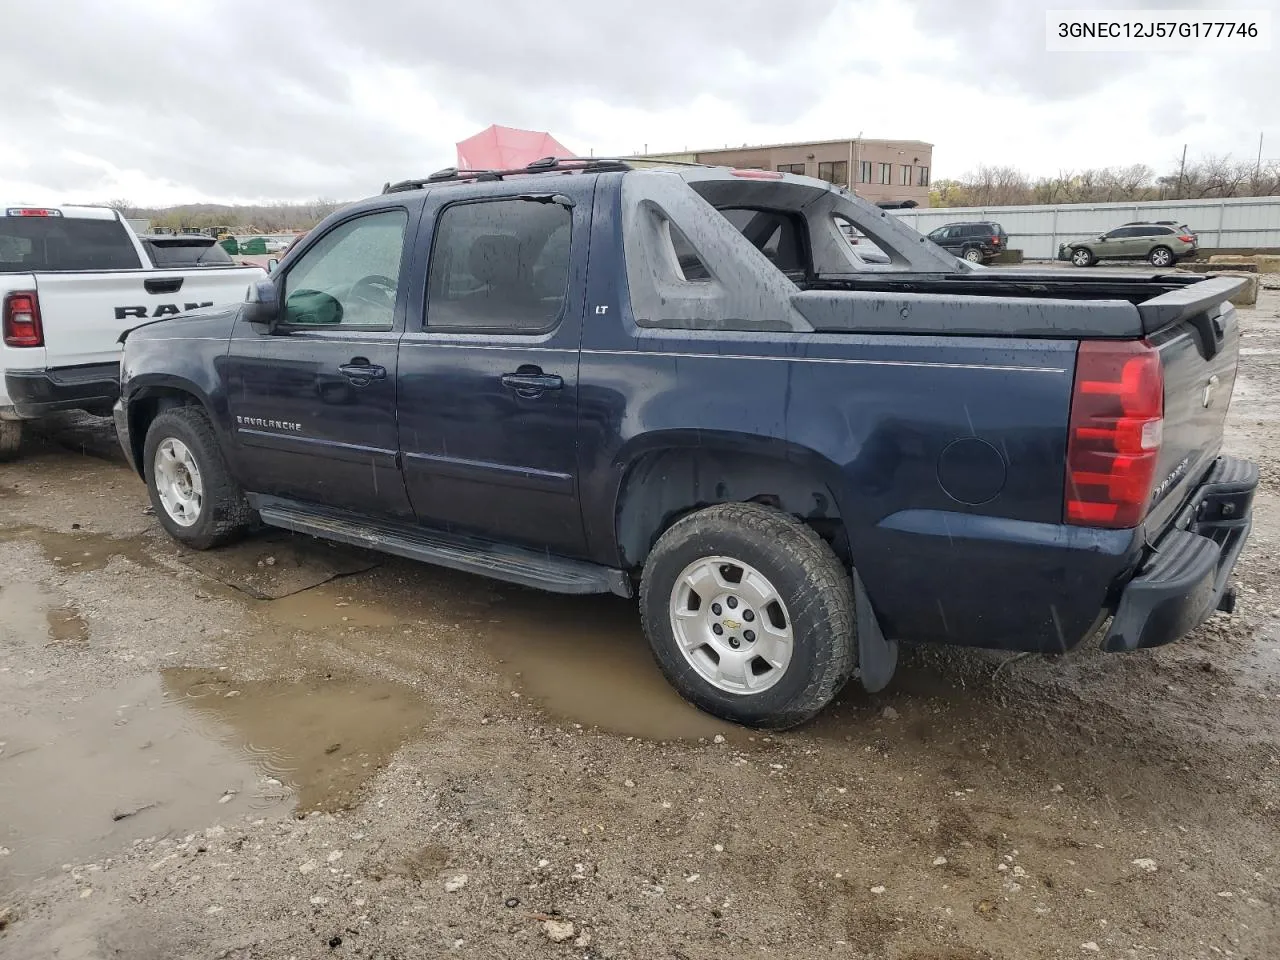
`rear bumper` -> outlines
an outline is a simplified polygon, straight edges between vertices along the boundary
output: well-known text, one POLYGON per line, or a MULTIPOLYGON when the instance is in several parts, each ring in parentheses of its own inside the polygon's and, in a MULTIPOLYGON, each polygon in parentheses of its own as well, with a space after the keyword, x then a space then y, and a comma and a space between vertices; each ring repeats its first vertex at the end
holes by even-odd
POLYGON ((1252 526, 1252 502, 1259 478, 1257 466, 1250 461, 1221 457, 1129 583, 1124 588, 1103 645, 1107 651, 1127 651, 1171 643, 1197 627, 1217 609, 1232 609, 1235 593, 1229 586, 1230 576, 1252 526))
POLYGON ((105 411, 109 409, 119 394, 119 364, 109 363, 47 370, 9 371, 5 372, 5 388, 14 411, 19 418, 34 419, 59 411, 80 409, 105 411))

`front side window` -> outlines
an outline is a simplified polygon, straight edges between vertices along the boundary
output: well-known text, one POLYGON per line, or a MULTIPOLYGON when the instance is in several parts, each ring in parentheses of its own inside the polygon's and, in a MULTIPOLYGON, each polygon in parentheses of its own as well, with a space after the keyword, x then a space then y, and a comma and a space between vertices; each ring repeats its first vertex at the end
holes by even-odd
POLYGON ((497 330, 515 333, 542 333, 554 327, 561 313, 568 288, 572 211, 549 197, 499 199, 457 204, 445 208, 437 220, 427 287, 427 327, 497 330))
POLYGON ((408 214, 401 208, 360 217, 337 226, 318 241, 290 268, 285 278, 284 304, 285 325, 305 327, 337 325, 386 330, 393 325, 408 214))

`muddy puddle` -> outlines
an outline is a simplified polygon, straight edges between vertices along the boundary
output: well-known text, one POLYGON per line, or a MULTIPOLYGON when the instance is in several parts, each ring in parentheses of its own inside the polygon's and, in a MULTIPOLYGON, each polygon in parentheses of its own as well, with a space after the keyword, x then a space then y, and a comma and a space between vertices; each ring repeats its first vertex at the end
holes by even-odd
POLYGON ((301 810, 337 810, 353 805, 363 784, 379 771, 403 743, 422 734, 433 717, 431 708, 419 695, 405 686, 387 682, 316 677, 293 681, 240 682, 223 670, 179 668, 163 671, 163 686, 171 704, 179 705, 195 719, 193 728, 203 737, 243 752, 263 775, 292 789, 301 810))
POLYGON ((285 814, 294 802, 290 790, 271 784, 246 752, 202 730, 193 715, 169 699, 159 678, 153 674, 81 699, 61 700, 57 691, 44 684, 25 689, 0 677, 0 687, 7 704, 0 755, 0 846, 9 851, 0 861, 0 891, 70 863, 86 863, 129 844, 133 839, 193 831, 252 812, 285 814))
POLYGON ((560 597, 413 564, 396 563, 377 571, 331 583, 256 607, 269 621, 307 631, 380 630, 394 644, 428 643, 447 646, 440 654, 452 658, 483 657, 512 679, 518 690, 557 718, 622 735, 662 740, 741 735, 741 729, 712 718, 683 701, 666 681, 653 660, 643 636, 634 602, 608 597, 560 597), (429 630, 432 625, 454 625, 453 633, 429 630))
POLYGON ((49 702, 58 694, 46 684, 24 689, 7 673, 0 678, 6 709, 0 744, 0 851, 0 892, 71 863, 88 863, 139 838, 194 832, 244 816, 286 815, 290 810, 337 810, 353 805, 364 785, 406 740, 420 734, 431 718, 430 708, 412 691, 394 684, 320 679, 273 683, 241 683, 218 670, 175 669, 141 678, 83 699, 49 702))
POLYGON ((138 537, 121 538, 93 532, 77 530, 62 532, 29 527, 0 530, 0 541, 9 542, 28 541, 38 544, 48 559, 63 571, 87 572, 102 569, 115 557, 122 557, 141 565, 151 566, 155 564, 148 549, 146 539, 138 537))

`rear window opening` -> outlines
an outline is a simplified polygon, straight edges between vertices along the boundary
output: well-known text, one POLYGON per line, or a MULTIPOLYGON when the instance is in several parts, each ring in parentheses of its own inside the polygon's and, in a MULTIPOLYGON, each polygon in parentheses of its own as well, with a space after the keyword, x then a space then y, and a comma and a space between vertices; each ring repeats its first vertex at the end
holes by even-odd
POLYGON ((0 273, 59 272, 138 269, 142 266, 126 226, 117 220, 64 217, 0 217, 0 273))
POLYGON ((226 250, 211 238, 168 238, 142 237, 143 244, 154 266, 161 268, 178 268, 204 266, 221 266, 234 265, 234 261, 226 250))

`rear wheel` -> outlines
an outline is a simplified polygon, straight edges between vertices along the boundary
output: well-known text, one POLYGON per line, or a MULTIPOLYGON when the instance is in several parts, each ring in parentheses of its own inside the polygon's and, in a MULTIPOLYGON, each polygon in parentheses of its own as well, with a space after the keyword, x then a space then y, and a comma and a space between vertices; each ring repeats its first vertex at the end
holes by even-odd
POLYGON ((966 261, 973 263, 981 263, 983 259, 982 249, 975 247, 969 247, 964 250, 961 257, 966 261))
POLYGON ((1090 250, 1082 247, 1074 249, 1071 255, 1071 262, 1078 267, 1087 267, 1092 266, 1096 259, 1090 250))
POLYGON ((708 507, 677 522, 660 539, 647 559, 641 583, 640 604, 645 632, 656 659, 667 678, 686 699, 707 712, 749 726, 783 729, 809 720, 835 696, 852 674, 855 662, 854 607, 849 576, 829 546, 811 528, 783 512, 748 502, 708 507))
POLYGON ((0 463, 16 459, 20 451, 24 429, 24 423, 20 420, 0 420, 0 463))
POLYGON ((1157 246, 1149 252, 1147 259, 1153 266, 1161 268, 1171 266, 1175 261, 1174 254, 1170 248, 1162 246, 1157 246))
POLYGON ((216 435, 206 414, 197 407, 187 406, 167 410, 157 416, 148 429, 144 446, 144 472, 155 515, 172 538, 197 549, 206 549, 231 541, 245 532, 251 526, 253 513, 231 475, 221 454, 216 435))

